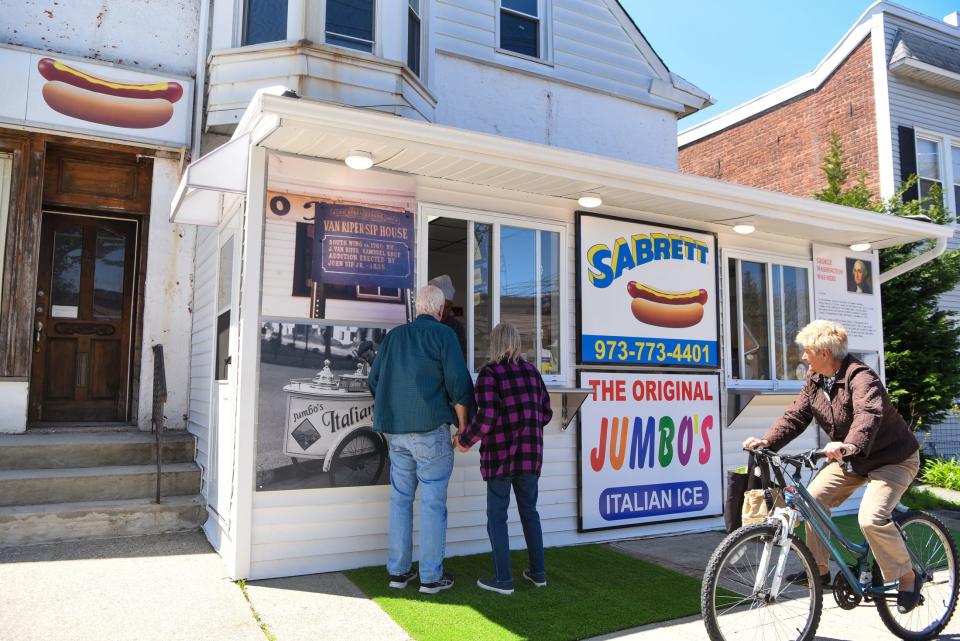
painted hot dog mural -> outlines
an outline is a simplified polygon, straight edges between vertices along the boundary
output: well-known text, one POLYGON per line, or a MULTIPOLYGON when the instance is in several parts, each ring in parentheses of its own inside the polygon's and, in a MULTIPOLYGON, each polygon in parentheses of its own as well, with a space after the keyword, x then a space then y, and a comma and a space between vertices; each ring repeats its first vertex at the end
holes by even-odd
POLYGON ((96 76, 79 70, 51 58, 43 58, 38 61, 37 67, 40 74, 46 81, 41 89, 43 98, 48 106, 61 114, 89 122, 121 128, 144 129, 159 127, 170 121, 174 113, 173 105, 183 97, 183 88, 179 83, 166 81, 149 84, 128 84, 96 76))
POLYGON ((602 363, 716 366, 718 362, 717 337, 716 238, 711 234, 581 212, 578 216, 581 329, 580 358, 582 363, 602 363))
POLYGON ((633 299, 631 303, 631 310, 636 319, 642 322, 663 327, 678 328, 694 326, 702 320, 704 313, 704 305, 707 301, 708 294, 705 288, 686 292, 665 292, 640 284, 635 281, 628 281, 627 290, 633 299))

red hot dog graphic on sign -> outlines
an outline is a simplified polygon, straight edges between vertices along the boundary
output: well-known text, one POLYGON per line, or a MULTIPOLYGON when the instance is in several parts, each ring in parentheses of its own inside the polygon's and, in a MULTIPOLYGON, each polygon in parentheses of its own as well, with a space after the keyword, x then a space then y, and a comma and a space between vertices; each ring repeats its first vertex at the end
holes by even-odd
POLYGON ((665 292, 640 284, 635 281, 629 281, 626 289, 633 299, 631 303, 631 310, 636 319, 647 324, 671 328, 681 328, 694 326, 702 320, 704 313, 704 305, 707 300, 707 290, 701 289, 684 292, 665 292))
POLYGON ((58 61, 44 57, 38 63, 38 71, 47 81, 42 88, 42 94, 47 105, 61 114, 86 121, 116 127, 141 129, 159 127, 169 122, 173 115, 173 104, 183 96, 182 86, 175 82, 162 82, 150 84, 124 84, 97 77, 72 68, 58 61))

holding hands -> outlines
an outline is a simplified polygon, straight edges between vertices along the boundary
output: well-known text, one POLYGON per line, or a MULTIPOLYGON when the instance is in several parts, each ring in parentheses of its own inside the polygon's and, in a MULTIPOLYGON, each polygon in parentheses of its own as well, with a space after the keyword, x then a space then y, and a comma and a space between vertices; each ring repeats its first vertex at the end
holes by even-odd
POLYGON ((454 436, 452 441, 453 445, 456 449, 462 453, 467 453, 470 449, 470 447, 462 445, 460 441, 460 436, 465 429, 465 425, 461 424, 458 430, 454 436))

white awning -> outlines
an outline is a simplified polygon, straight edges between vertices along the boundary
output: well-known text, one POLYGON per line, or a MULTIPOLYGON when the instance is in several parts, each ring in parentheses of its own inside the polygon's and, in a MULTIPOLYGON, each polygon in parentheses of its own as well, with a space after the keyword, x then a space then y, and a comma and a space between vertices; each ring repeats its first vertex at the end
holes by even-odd
POLYGON ((236 199, 243 198, 246 193, 251 139, 249 134, 242 134, 193 162, 189 165, 180 182, 171 206, 170 222, 210 226, 217 225, 225 205, 236 199))
MULTIPOLYGON (((241 146, 243 140, 271 150, 304 157, 342 161, 351 150, 363 150, 373 155, 375 167, 416 178, 421 189, 432 193, 452 187, 496 197, 577 209, 577 197, 585 191, 600 194, 604 204, 597 212, 673 225, 680 221, 706 231, 731 233, 735 223, 748 222, 756 226, 754 238, 783 243, 803 241, 839 246, 868 242, 876 249, 921 241, 946 239, 954 234, 951 226, 930 224, 673 171, 494 135, 423 122, 302 98, 282 97, 259 91, 248 107, 229 146, 241 146)), ((233 187, 246 182, 246 160, 241 167, 224 146, 195 162, 192 166, 210 161, 216 180, 230 180, 233 187)), ((175 221, 216 225, 217 218, 207 205, 186 208, 193 179, 189 172, 173 205, 175 221), (180 210, 190 218, 181 218, 180 210)), ((220 187, 207 187, 221 194, 234 192, 220 187)), ((246 159, 247 149, 235 151, 246 159)))

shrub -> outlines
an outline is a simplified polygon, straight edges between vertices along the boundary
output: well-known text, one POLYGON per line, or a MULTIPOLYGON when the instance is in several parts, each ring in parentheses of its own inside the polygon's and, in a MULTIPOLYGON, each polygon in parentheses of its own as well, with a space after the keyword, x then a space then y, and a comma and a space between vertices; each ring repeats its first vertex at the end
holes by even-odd
POLYGON ((953 459, 929 459, 922 468, 921 477, 924 482, 931 485, 948 489, 960 491, 960 461, 953 459))

